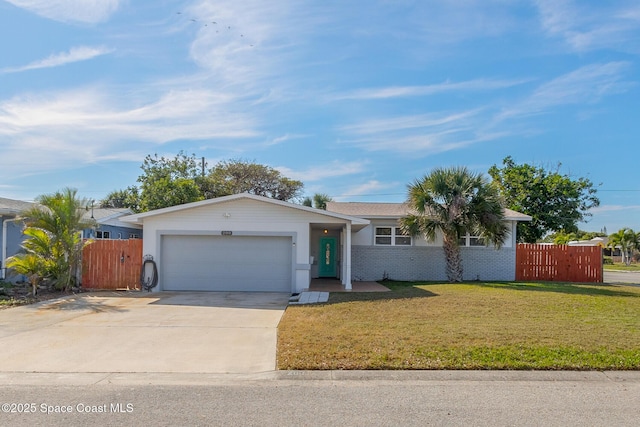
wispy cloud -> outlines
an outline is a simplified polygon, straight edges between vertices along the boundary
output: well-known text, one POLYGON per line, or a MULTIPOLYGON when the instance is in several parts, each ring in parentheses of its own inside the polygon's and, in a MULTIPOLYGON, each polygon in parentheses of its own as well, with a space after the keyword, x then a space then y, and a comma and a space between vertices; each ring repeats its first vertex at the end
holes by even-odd
POLYGON ((22 133, 29 133, 65 131, 71 132, 98 132, 96 136, 100 138, 111 135, 116 137, 127 136, 131 139, 139 139, 161 143, 180 138, 192 138, 199 139, 218 136, 231 137, 254 135, 251 125, 239 111, 226 111, 229 107, 231 97, 216 92, 203 90, 193 91, 170 91, 161 95, 157 98, 142 102, 136 106, 129 106, 121 100, 109 96, 107 90, 95 87, 37 97, 29 96, 19 97, 0 103, 0 134, 7 133, 9 129, 18 130, 22 133))
POLYGON ((597 104, 603 97, 625 92, 636 83, 624 80, 624 75, 630 64, 626 62, 608 62, 610 63, 588 65, 561 76, 541 85, 526 99, 505 110, 496 117, 498 121, 511 117, 533 115, 546 112, 552 108, 564 105, 587 104, 597 104))
POLYGON ((478 110, 471 110, 458 113, 446 114, 431 114, 413 115, 390 118, 366 120, 356 124, 343 126, 340 130, 348 133, 361 135, 366 134, 376 134, 399 131, 409 129, 434 127, 448 125, 454 123, 458 123, 477 114, 478 110))
POLYGON ((297 1, 282 2, 275 4, 258 0, 250 0, 240 3, 233 0, 222 0, 215 2, 199 0, 182 13, 191 28, 196 29, 195 37, 190 47, 190 56, 196 64, 227 85, 241 85, 245 87, 258 88, 268 82, 281 81, 282 71, 293 68, 296 51, 295 47, 303 44, 305 37, 313 32, 320 18, 314 17, 312 7, 297 1))
POLYGON ((636 6, 621 10, 618 14, 617 17, 621 18, 622 19, 626 19, 631 21, 640 22, 640 6, 636 6))
POLYGON ((368 181, 345 189, 342 194, 329 194, 337 201, 343 201, 352 199, 355 197, 361 197, 372 196, 379 197, 381 191, 397 188, 399 184, 396 182, 389 182, 387 181, 383 182, 376 180, 370 180, 368 181))
POLYGON ((36 61, 26 65, 17 67, 12 67, 1 69, 0 72, 5 73, 13 73, 37 69, 57 67, 71 63, 87 60, 113 52, 113 50, 105 47, 98 47, 81 46, 72 48, 67 52, 53 54, 44 59, 36 61))
POLYGON ((44 17, 58 21, 65 22, 99 23, 105 21, 114 13, 118 10, 122 0, 6 0, 16 6, 30 11, 44 17))
POLYGON ((313 182, 323 180, 328 178, 332 178, 357 174, 362 172, 366 166, 366 162, 362 161, 354 162, 334 161, 327 164, 323 164, 319 166, 315 166, 302 170, 295 170, 282 166, 276 167, 276 169, 286 176, 294 179, 303 180, 306 182, 313 182))
POLYGON ((640 205, 600 205, 602 206, 595 207, 590 209, 590 212, 594 213, 613 212, 625 211, 629 210, 634 211, 640 211, 640 205))
MULTIPOLYGON (((208 90, 175 90, 157 94, 145 100, 130 101, 111 96, 108 88, 91 87, 77 90, 40 95, 21 96, 0 102, 0 135, 4 141, 3 154, 4 159, 28 158, 31 164, 44 165, 57 168, 94 162, 98 159, 107 160, 117 159, 137 146, 145 146, 151 149, 155 145, 186 139, 197 140, 219 139, 227 142, 219 144, 232 146, 234 140, 257 136, 256 122, 233 105, 242 101, 236 97, 208 90)), ((4 165, 10 168, 15 167, 17 174, 25 171, 17 161, 15 165, 4 165)), ((130 92, 132 100, 143 95, 132 96, 130 92)))
POLYGON ((503 137, 501 132, 483 132, 483 115, 478 114, 483 110, 471 110, 447 114, 430 114, 403 116, 387 119, 367 120, 342 127, 338 130, 345 134, 346 143, 358 146, 371 151, 389 150, 398 153, 410 154, 414 156, 422 156, 461 148, 476 143, 503 137))
MULTIPOLYGON (((436 44, 452 44, 465 40, 499 36, 517 28, 518 22, 514 17, 518 9, 518 2, 512 2, 500 0, 458 0, 454 2, 447 0, 429 0, 431 1, 407 2, 411 9, 412 21, 422 24, 408 27, 412 30, 418 28, 417 36, 425 40, 426 45, 436 44)), ((408 31, 407 28, 397 28, 396 31, 408 31)), ((395 9, 398 2, 390 2, 395 9)))
POLYGON ((539 10, 541 25, 544 31, 552 37, 560 37, 572 49, 579 52, 603 48, 612 48, 617 50, 639 52, 638 36, 640 32, 638 25, 640 10, 639 6, 628 7, 626 2, 599 2, 593 3, 577 2, 573 0, 536 0, 535 3, 539 10))
POLYGON ((464 148, 479 143, 486 142, 506 137, 511 134, 508 131, 488 133, 484 132, 477 132, 473 127, 447 130, 440 132, 427 132, 402 136, 380 137, 352 141, 352 143, 370 151, 388 151, 416 158, 424 157, 430 155, 464 148))
POLYGON ((286 142, 289 141, 295 140, 307 137, 309 135, 301 134, 290 134, 286 134, 278 137, 273 138, 269 140, 264 144, 267 146, 272 146, 281 144, 286 142))
POLYGON ((531 80, 529 79, 504 80, 482 79, 474 79, 474 80, 459 82, 451 82, 449 81, 438 84, 415 86, 395 86, 380 88, 375 88, 361 89, 343 94, 339 94, 332 97, 334 100, 347 99, 361 100, 374 99, 383 99, 405 97, 426 96, 449 92, 459 91, 463 92, 470 91, 474 92, 507 88, 522 84, 531 80))

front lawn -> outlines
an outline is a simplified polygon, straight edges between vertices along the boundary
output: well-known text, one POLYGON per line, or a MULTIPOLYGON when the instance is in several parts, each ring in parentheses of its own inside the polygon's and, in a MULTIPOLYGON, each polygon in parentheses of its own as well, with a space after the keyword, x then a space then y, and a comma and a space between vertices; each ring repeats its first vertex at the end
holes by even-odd
POLYGON ((620 271, 633 271, 640 272, 640 264, 633 264, 627 265, 623 263, 617 263, 613 264, 604 264, 603 266, 604 270, 608 270, 613 271, 617 270, 620 271))
POLYGON ((387 293, 332 293, 327 304, 290 306, 283 317, 278 330, 278 369, 568 369, 579 370, 640 369, 640 287, 613 285, 585 285, 550 283, 471 283, 457 284, 384 282, 393 290, 387 293))

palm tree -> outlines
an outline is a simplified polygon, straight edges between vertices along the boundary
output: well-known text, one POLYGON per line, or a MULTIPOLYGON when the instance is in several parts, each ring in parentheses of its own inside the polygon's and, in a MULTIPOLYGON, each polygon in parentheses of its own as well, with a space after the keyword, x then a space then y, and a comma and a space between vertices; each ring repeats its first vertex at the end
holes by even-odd
POLYGON ((52 259, 53 266, 48 272, 49 277, 56 282, 57 287, 67 290, 71 287, 75 272, 78 267, 83 246, 81 231, 89 225, 82 217, 87 205, 87 200, 77 198, 77 190, 67 188, 53 194, 40 196, 37 200, 39 204, 23 213, 24 221, 27 226, 26 230, 33 229, 39 230, 48 236, 50 248, 46 249, 41 247, 33 252, 44 259, 52 259))
POLYGON ((631 252, 639 247, 638 236, 632 229, 625 227, 610 235, 609 238, 608 246, 615 250, 615 248, 620 247, 622 258, 622 262, 629 266, 631 259, 631 252))
POLYGON ((8 258, 6 263, 7 267, 19 274, 27 276, 32 288, 32 293, 34 297, 37 293, 37 287, 43 278, 48 277, 56 276, 55 256, 53 252, 56 248, 51 245, 51 239, 48 233, 40 229, 34 228, 26 228, 23 233, 27 237, 22 245, 22 252, 13 256, 8 258))
POLYGON ((439 231, 443 237, 443 245, 446 261, 446 272, 449 282, 462 282, 463 270, 459 240, 467 234, 481 237, 487 242, 491 242, 498 248, 505 242, 510 232, 509 226, 505 223, 503 205, 496 187, 488 182, 481 174, 474 174, 464 167, 454 167, 450 168, 438 168, 408 186, 408 206, 414 212, 401 219, 401 229, 414 236, 423 235, 428 241, 434 241, 439 231))
POLYGON ((328 202, 332 202, 333 200, 330 196, 324 193, 316 193, 313 197, 314 207, 318 209, 326 210, 326 205, 328 202))
POLYGON ((305 197, 302 203, 303 206, 312 207, 319 209, 326 210, 326 204, 334 200, 328 195, 324 193, 315 193, 313 198, 309 197, 305 197))

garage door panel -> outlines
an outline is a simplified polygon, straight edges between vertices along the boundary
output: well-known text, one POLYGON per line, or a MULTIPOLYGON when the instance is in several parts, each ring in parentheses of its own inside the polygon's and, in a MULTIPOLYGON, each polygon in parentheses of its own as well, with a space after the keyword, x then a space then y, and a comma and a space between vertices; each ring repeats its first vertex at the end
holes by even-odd
POLYGON ((161 241, 161 274, 160 279, 164 290, 243 291, 291 292, 291 264, 292 246, 290 237, 256 236, 204 236, 164 235, 161 241))

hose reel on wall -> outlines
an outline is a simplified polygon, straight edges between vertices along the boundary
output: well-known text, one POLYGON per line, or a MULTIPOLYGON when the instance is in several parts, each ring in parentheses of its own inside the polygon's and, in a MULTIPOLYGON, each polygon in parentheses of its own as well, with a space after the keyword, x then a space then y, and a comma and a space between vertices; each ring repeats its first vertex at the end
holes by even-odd
POLYGON ((158 273, 157 266, 154 260, 152 255, 146 255, 143 257, 143 261, 140 274, 140 282, 141 290, 145 290, 149 293, 158 283, 158 273))

